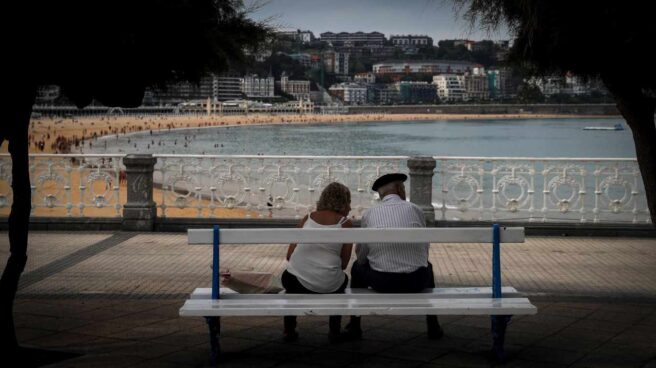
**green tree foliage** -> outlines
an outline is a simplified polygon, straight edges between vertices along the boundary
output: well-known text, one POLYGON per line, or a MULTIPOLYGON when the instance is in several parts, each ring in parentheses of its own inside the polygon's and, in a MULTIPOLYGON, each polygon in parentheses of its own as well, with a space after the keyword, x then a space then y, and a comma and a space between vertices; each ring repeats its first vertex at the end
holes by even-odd
POLYGON ((471 51, 472 56, 472 60, 478 63, 483 65, 485 67, 489 67, 498 64, 497 53, 499 50, 498 46, 493 42, 489 40, 484 40, 476 43, 474 50, 471 51))
POLYGON ((656 73, 654 69, 653 47, 656 36, 656 23, 653 18, 654 6, 652 1, 582 0, 575 1, 556 0, 453 0, 459 10, 474 26, 478 25, 489 30, 505 24, 516 39, 510 53, 510 62, 528 67, 534 75, 562 74, 569 72, 581 77, 600 78, 615 100, 618 109, 631 128, 636 148, 636 153, 645 186, 652 223, 656 223, 656 133, 654 121, 656 109, 656 73))
POLYGON ((423 47, 418 50, 418 56, 423 60, 432 60, 437 59, 440 57, 439 52, 439 48, 437 47, 431 46, 433 47, 423 47))
POLYGON ((9 221, 10 254, 0 282, 0 346, 4 359, 17 365, 30 365, 15 356, 23 351, 19 347, 13 322, 13 303, 20 277, 27 261, 27 240, 31 201, 28 154, 28 125, 38 85, 59 85, 66 96, 80 108, 95 100, 109 106, 133 107, 141 105, 146 87, 161 86, 170 81, 198 81, 205 73, 225 70, 231 63, 241 63, 247 50, 254 51, 269 34, 267 26, 247 18, 248 10, 240 0, 115 0, 110 2, 81 0, 49 1, 43 0, 26 0, 5 3, 4 14, 11 16, 11 22, 2 22, 5 78, 2 87, 11 92, 5 101, 7 115, 0 126, 0 142, 7 140, 12 160, 13 201, 9 221))
POLYGON ((453 40, 442 40, 438 42, 438 47, 437 56, 439 59, 452 60, 458 60, 473 61, 473 57, 470 51, 463 45, 455 45, 453 40))
POLYGON ((277 80, 279 79, 284 71, 290 79, 306 79, 305 75, 306 73, 305 67, 298 61, 283 53, 279 52, 275 52, 263 62, 256 62, 252 60, 237 67, 235 69, 244 74, 257 74, 261 77, 265 77, 270 74, 277 80))
POLYGON ((545 102, 545 97, 541 91, 540 88, 534 85, 526 83, 524 83, 518 87, 517 98, 518 102, 531 104, 534 103, 541 103, 545 102))
POLYGON ((246 17, 246 9, 239 0, 149 0, 139 1, 119 0, 108 3, 93 1, 31 1, 27 0, 12 14, 24 20, 18 22, 17 37, 10 38, 9 50, 16 51, 14 60, 17 70, 28 69, 35 83, 61 85, 63 93, 80 106, 88 105, 93 98, 106 105, 124 105, 135 106, 140 105, 144 88, 173 80, 198 81, 206 72, 225 70, 230 62, 237 63, 244 59, 244 51, 256 48, 267 35, 262 25, 246 17))
POLYGON ((353 57, 349 58, 349 70, 351 74, 361 73, 366 72, 371 70, 371 68, 368 69, 363 60, 363 58, 358 58, 353 57))
POLYGON ((503 50, 491 40, 477 41, 472 52, 463 45, 455 45, 455 40, 442 40, 438 42, 438 48, 434 50, 427 49, 423 50, 423 53, 431 55, 438 59, 471 61, 482 65, 487 68, 488 67, 495 66, 500 63, 497 57, 497 53, 503 50))

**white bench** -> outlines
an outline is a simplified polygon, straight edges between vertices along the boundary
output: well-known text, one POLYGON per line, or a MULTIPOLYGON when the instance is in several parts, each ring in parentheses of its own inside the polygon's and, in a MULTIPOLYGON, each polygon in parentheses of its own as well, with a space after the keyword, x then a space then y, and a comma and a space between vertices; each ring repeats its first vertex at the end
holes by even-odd
POLYGON ((213 244, 213 265, 212 288, 197 288, 180 309, 180 316, 206 316, 210 332, 211 358, 214 362, 219 353, 219 316, 282 316, 379 315, 492 315, 493 352, 498 359, 503 360, 503 345, 507 323, 511 315, 528 315, 537 313, 537 308, 512 287, 501 287, 500 254, 500 243, 524 243, 524 228, 503 228, 495 225, 487 228, 424 228, 402 229, 252 229, 201 229, 188 231, 188 244, 213 244), (411 242, 450 243, 492 243, 492 287, 435 288, 412 294, 383 294, 364 289, 346 289, 345 294, 238 294, 219 287, 219 250, 221 244, 356 243, 375 243, 380 242, 390 243, 411 242))

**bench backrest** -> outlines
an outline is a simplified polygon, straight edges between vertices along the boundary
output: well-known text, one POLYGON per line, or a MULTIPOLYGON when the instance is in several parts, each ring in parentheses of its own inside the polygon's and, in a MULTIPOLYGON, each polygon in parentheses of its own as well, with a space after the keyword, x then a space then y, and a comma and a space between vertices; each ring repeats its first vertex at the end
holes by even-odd
POLYGON ((492 243, 492 286, 494 298, 501 298, 500 242, 519 243, 524 242, 524 228, 506 228, 496 224, 489 228, 412 228, 394 229, 390 228, 380 229, 300 229, 296 228, 276 229, 230 229, 220 230, 218 224, 212 229, 189 229, 188 234, 188 240, 190 244, 213 244, 212 299, 219 299, 219 244, 276 244, 299 243, 405 243, 409 242, 418 243, 424 242, 435 243, 475 243, 488 242, 492 243))
MULTIPOLYGON (((410 243, 414 242, 445 243, 493 243, 493 232, 491 227, 483 228, 478 227, 472 228, 410 228, 394 229, 390 228, 380 229, 300 229, 296 228, 282 229, 220 229, 220 243, 225 244, 278 244, 301 243, 410 243)), ((213 244, 214 238, 214 229, 189 229, 188 234, 188 244, 213 244)), ((500 227, 500 242, 507 243, 524 243, 524 228, 520 227, 505 228, 500 227)))

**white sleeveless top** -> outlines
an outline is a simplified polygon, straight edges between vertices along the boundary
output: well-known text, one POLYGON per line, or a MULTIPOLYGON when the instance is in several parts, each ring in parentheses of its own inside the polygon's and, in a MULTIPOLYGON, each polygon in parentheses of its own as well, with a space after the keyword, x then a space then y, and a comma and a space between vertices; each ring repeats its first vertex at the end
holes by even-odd
MULTIPOLYGON (((341 257, 342 244, 298 244, 291 256, 287 267, 287 271, 296 277, 303 286, 307 289, 317 293, 330 293, 336 291, 343 283, 345 279, 345 274, 341 267, 342 262, 341 257)), ((303 227, 304 228, 341 228, 343 223, 347 221, 347 217, 343 217, 337 224, 331 225, 322 225, 317 223, 309 216, 303 227)))

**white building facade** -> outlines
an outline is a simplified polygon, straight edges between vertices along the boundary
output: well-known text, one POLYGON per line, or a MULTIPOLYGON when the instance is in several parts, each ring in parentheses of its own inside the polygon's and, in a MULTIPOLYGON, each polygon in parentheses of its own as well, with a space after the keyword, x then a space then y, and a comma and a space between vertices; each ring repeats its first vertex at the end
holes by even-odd
POLYGON ((320 38, 322 42, 326 42, 331 44, 334 46, 355 46, 374 45, 383 46, 385 39, 384 34, 379 32, 352 32, 354 33, 344 32, 336 33, 330 32, 320 33, 320 38))
POLYGON ((336 54, 335 52, 335 71, 334 69, 335 74, 342 75, 348 75, 349 73, 349 58, 350 58, 348 53, 337 52, 336 54))
POLYGON ((465 91, 466 93, 464 98, 466 101, 475 100, 487 100, 490 98, 489 87, 489 82, 487 74, 483 68, 474 68, 471 73, 467 73, 464 77, 465 85, 465 91))
POLYGON ((306 100, 310 100, 310 81, 294 80, 289 80, 288 76, 283 73, 282 77, 281 75, 280 86, 282 91, 293 96, 297 99, 306 100))
POLYGON ((426 35, 391 35, 390 38, 391 43, 395 46, 404 48, 405 47, 424 47, 433 46, 433 39, 426 35))
POLYGON ((288 30, 276 32, 276 35, 281 38, 286 38, 298 42, 305 43, 309 43, 315 40, 315 36, 311 31, 307 30, 288 30))
POLYGON ((373 64, 373 72, 377 75, 397 75, 420 74, 429 74, 433 75, 440 74, 463 74, 470 71, 475 68, 481 65, 466 61, 454 61, 440 60, 428 61, 392 61, 373 64))
POLYGON ((241 80, 241 84, 242 92, 248 97, 274 97, 275 82, 273 77, 260 78, 256 75, 250 75, 245 77, 241 80))
POLYGON ((433 84, 435 84, 437 88, 437 94, 441 101, 448 102, 453 102, 464 101, 466 96, 465 81, 464 75, 450 74, 443 74, 441 75, 437 75, 433 77, 433 84))
POLYGON ((356 83, 340 83, 334 85, 329 88, 331 95, 335 96, 341 100, 346 104, 353 104, 351 105, 363 104, 367 102, 367 90, 366 86, 356 83))
POLYGON ((328 51, 323 53, 323 60, 324 66, 327 72, 332 73, 339 75, 349 75, 349 61, 350 57, 349 53, 332 51, 328 51))
POLYGON ((372 84, 376 82, 376 77, 374 73, 372 72, 366 72, 362 73, 359 73, 355 74, 354 79, 355 82, 372 84))

